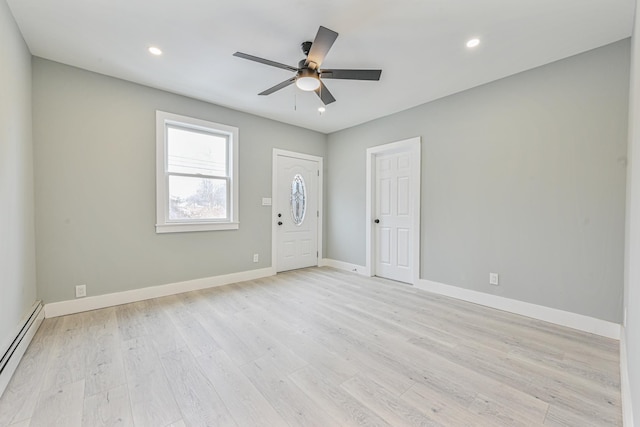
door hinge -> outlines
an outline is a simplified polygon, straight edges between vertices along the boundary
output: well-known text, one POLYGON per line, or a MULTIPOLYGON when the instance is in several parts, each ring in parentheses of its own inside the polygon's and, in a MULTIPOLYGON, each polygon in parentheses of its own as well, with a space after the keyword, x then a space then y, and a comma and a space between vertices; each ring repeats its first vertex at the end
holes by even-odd
POLYGON ((319 178, 319 170, 317 170, 317 175, 319 178))
POLYGON ((317 216, 319 219, 319 211, 317 211, 317 216))

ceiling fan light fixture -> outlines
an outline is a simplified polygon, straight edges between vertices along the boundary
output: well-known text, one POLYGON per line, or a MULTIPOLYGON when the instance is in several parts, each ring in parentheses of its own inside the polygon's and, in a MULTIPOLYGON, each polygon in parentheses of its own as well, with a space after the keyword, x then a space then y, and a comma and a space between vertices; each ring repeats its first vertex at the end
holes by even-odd
POLYGON ((312 70, 308 69, 301 69, 296 80, 296 86, 300 89, 304 91, 314 91, 320 87, 320 81, 316 72, 312 70))
POLYGON ((302 76, 297 78, 296 82, 296 86, 300 89, 304 91, 314 91, 320 87, 320 82, 318 78, 309 76, 302 76))
POLYGON ((337 101, 321 80, 327 79, 360 80, 379 81, 382 70, 340 69, 319 69, 325 58, 338 36, 337 32, 330 30, 325 27, 320 26, 313 42, 304 42, 301 47, 306 57, 300 61, 296 67, 236 51, 233 56, 297 73, 293 76, 257 94, 261 96, 268 95, 294 84, 302 91, 314 91, 324 106, 337 101))

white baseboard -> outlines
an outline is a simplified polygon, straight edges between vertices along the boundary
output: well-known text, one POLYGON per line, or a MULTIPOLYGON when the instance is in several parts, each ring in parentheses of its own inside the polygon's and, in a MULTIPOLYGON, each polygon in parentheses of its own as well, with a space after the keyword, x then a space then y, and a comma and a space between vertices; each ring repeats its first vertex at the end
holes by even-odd
POLYGON ((353 272, 361 275, 370 276, 369 271, 366 267, 355 264, 348 263, 326 258, 322 258, 318 266, 326 266, 331 267, 342 270, 353 272))
POLYGON ((160 297, 219 286, 276 275, 275 269, 270 267, 223 275, 197 279, 174 283, 148 287, 133 290, 88 297, 77 299, 51 303, 45 305, 45 317, 49 318, 98 309, 160 297))
POLYGON ((626 332, 624 327, 622 327, 620 341, 620 366, 621 388, 622 411, 623 419, 623 426, 628 427, 634 427, 634 422, 632 402, 628 368, 628 363, 626 343, 626 332))
POLYGON ((41 302, 37 301, 29 312, 28 318, 21 324, 26 325, 31 322, 21 336, 15 338, 19 341, 15 347, 11 349, 12 351, 9 358, 3 368, 0 374, 0 398, 5 390, 18 365, 42 322, 44 318, 44 311, 41 302))
MULTIPOLYGON (((619 324, 583 315, 503 297, 457 287, 423 279, 418 279, 414 286, 419 289, 492 308, 536 319, 613 339, 621 339, 621 325, 619 324)), ((318 265, 327 266, 367 276, 371 275, 367 267, 331 259, 325 258, 318 265)))
POLYGON ((619 340, 621 335, 621 325, 611 322, 557 309, 547 307, 503 297, 421 279, 415 284, 416 288, 485 306, 567 327, 605 337, 619 340))
MULTIPOLYGON (((621 339, 621 326, 618 324, 578 314, 462 288, 421 279, 415 284, 416 288, 497 309, 560 325, 614 339, 621 339)), ((112 306, 202 289, 271 276, 276 274, 275 269, 269 268, 260 269, 149 287, 127 291, 46 304, 44 308, 45 317, 49 318, 112 306)), ((319 266, 327 266, 367 276, 370 276, 367 267, 325 258, 320 261, 319 266)))

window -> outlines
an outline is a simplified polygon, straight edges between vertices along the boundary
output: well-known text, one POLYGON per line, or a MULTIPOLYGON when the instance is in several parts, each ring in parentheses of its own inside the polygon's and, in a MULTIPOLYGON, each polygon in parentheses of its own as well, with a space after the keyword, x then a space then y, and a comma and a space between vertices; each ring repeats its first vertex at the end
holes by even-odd
POLYGON ((220 230, 238 229, 238 181, 237 177, 238 165, 238 128, 159 111, 156 111, 157 162, 157 220, 156 233, 220 230))

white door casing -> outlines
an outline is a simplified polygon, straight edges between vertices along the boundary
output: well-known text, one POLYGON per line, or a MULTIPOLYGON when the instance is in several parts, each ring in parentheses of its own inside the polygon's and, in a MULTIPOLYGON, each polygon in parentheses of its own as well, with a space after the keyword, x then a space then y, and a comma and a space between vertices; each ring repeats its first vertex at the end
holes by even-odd
POLYGON ((369 274, 413 284, 419 279, 420 247, 420 137, 409 139, 367 149, 367 267, 369 274))
POLYGON ((273 166, 272 213, 272 261, 276 272, 284 271, 318 265, 321 251, 321 230, 322 158, 308 155, 280 150, 274 150, 273 166))

